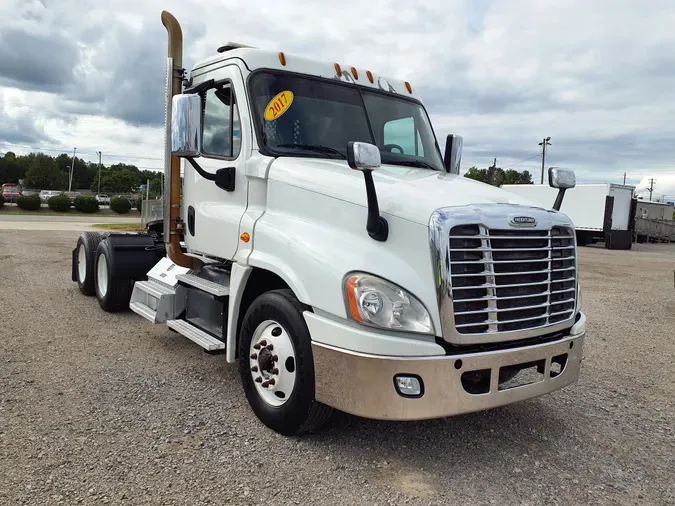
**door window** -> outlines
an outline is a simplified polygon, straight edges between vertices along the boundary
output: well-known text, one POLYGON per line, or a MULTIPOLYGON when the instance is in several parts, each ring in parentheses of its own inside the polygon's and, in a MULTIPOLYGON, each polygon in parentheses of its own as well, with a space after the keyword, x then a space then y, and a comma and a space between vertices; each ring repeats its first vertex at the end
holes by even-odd
POLYGON ((203 126, 203 154, 227 158, 237 158, 240 152, 241 144, 241 135, 240 120, 234 91, 230 83, 222 86, 207 90, 205 98, 203 126))

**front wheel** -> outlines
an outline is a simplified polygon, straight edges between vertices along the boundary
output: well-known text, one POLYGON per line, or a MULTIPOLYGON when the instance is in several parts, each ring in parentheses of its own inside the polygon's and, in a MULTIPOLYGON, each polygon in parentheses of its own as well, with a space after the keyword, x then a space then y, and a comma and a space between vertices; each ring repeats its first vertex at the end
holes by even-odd
POLYGON ((283 435, 295 435, 318 428, 330 419, 334 409, 315 401, 314 367, 310 335, 302 315, 304 308, 289 289, 266 292, 259 296, 248 309, 242 323, 239 342, 239 368, 245 394, 254 413, 266 426, 283 435))

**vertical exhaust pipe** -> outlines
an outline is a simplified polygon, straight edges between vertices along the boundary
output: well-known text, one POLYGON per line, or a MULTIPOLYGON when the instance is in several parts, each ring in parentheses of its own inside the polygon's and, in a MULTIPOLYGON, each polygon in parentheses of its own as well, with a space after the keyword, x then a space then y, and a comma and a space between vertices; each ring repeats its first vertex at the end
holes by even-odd
POLYGON ((164 223, 164 239, 169 259, 178 265, 188 268, 193 268, 193 258, 184 254, 180 247, 180 241, 183 235, 180 226, 180 205, 181 195, 180 162, 179 158, 171 153, 171 113, 173 96, 182 93, 182 63, 183 41, 182 29, 176 18, 167 11, 162 11, 161 18, 168 35, 168 53, 166 75, 165 130, 165 160, 164 223))

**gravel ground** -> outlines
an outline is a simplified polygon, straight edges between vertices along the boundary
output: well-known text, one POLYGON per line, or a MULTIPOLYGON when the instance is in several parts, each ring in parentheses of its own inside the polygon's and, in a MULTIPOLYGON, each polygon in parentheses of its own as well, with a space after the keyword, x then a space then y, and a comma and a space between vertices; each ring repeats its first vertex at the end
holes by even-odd
POLYGON ((234 365, 202 352, 196 345, 161 326, 152 326, 133 313, 110 315, 100 310, 95 299, 82 296, 70 278, 70 253, 78 235, 73 232, 0 232, 0 504, 142 504, 161 505, 242 504, 500 504, 673 504, 675 500, 675 289, 675 245, 636 245, 633 251, 608 251, 597 248, 581 248, 581 274, 590 330, 580 382, 559 392, 488 412, 426 422, 388 423, 341 415, 328 430, 302 438, 284 438, 262 427, 247 406, 234 365))

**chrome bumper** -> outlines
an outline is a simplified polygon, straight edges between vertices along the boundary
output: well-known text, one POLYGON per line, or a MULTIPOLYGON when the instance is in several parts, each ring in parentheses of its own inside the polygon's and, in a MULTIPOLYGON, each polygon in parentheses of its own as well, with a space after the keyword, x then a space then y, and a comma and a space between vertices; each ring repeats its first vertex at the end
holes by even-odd
POLYGON ((316 342, 312 343, 314 357, 317 400, 342 411, 367 418, 397 420, 415 420, 437 418, 484 410, 547 394, 575 382, 579 376, 586 330, 584 325, 581 332, 556 342, 500 351, 436 357, 396 357, 372 355, 354 352, 316 342), (502 390, 498 383, 500 367, 544 361, 544 377, 537 382, 502 390), (473 394, 466 391, 461 378, 464 373, 479 370, 491 370, 488 393, 473 394), (396 391, 394 377, 400 374, 418 376, 423 382, 423 395, 417 398, 405 397, 396 391), (551 375, 552 358, 564 355, 568 358, 558 375, 551 375))

